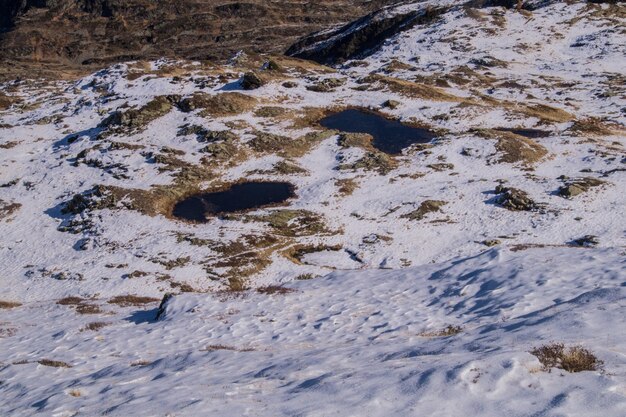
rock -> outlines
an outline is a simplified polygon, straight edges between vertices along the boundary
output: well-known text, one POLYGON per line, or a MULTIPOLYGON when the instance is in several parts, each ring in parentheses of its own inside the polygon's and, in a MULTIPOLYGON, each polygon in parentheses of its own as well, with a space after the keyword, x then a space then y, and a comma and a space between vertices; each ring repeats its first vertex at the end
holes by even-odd
POLYGON ((434 163, 436 164, 431 164, 427 165, 427 167, 439 172, 440 171, 449 170, 454 169, 454 165, 450 163, 434 163))
POLYGON ((124 127, 131 129, 142 129, 149 123, 154 120, 167 114, 173 107, 171 98, 164 96, 158 96, 139 109, 132 109, 124 112, 120 111, 115 111, 97 126, 103 128, 124 127))
POLYGON ((582 237, 574 240, 572 243, 577 246, 586 247, 590 247, 597 246, 599 243, 599 239, 597 236, 593 235, 586 235, 582 237))
POLYGON ((401 102, 394 100, 386 100, 382 105, 382 107, 391 109, 395 109, 402 104, 401 103, 401 102))
POLYGON ((244 75, 242 79, 241 85, 244 90, 254 90, 259 88, 265 85, 265 81, 259 76, 253 72, 249 72, 244 75))
POLYGON ((166 306, 169 301, 174 297, 174 295, 170 293, 165 293, 161 301, 156 314, 155 319, 157 321, 163 318, 164 318, 166 311, 166 306))
POLYGON ((558 189, 557 194, 565 198, 572 198, 583 193, 587 191, 591 188, 600 186, 606 183, 601 180, 594 178, 590 177, 586 177, 573 180, 558 189))
POLYGON ((498 185, 495 190, 495 193, 499 195, 496 199, 496 203, 502 207, 512 211, 531 211, 537 209, 537 204, 530 198, 526 192, 516 188, 501 186, 503 185, 498 185))
POLYGON ((482 244, 489 247, 493 247, 501 244, 502 243, 500 240, 496 239, 488 239, 481 242, 482 244))
POLYGON ((322 80, 317 83, 313 85, 307 86, 306 89, 310 91, 323 93, 332 92, 337 88, 345 84, 346 80, 345 79, 331 78, 326 79, 322 80))
POLYGON ((419 208, 411 212, 401 216, 401 218, 405 218, 411 220, 422 220, 427 213, 437 212, 441 211, 441 208, 447 204, 447 202, 438 200, 426 200, 420 204, 419 208))
POLYGON ((279 72, 283 71, 283 69, 277 62, 273 60, 269 60, 265 65, 264 67, 266 70, 279 72))
POLYGON ((296 82, 292 81, 287 81, 283 83, 282 86, 286 88, 294 88, 298 86, 298 84, 296 82))

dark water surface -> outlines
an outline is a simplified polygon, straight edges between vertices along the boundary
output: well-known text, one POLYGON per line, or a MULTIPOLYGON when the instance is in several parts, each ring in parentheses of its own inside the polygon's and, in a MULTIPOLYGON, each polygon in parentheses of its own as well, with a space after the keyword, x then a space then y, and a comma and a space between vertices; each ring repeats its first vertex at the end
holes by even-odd
POLYGON ((373 136, 373 146, 383 152, 393 155, 400 154, 403 150, 416 143, 427 143, 436 137, 435 133, 427 129, 412 127, 376 114, 372 112, 356 109, 349 109, 330 115, 322 119, 319 123, 324 127, 350 133, 366 133, 373 136))
POLYGON ((248 182, 234 185, 223 191, 193 195, 177 203, 174 207, 172 214, 176 218, 198 222, 207 222, 207 216, 245 211, 283 202, 295 196, 295 188, 292 184, 284 182, 248 182))

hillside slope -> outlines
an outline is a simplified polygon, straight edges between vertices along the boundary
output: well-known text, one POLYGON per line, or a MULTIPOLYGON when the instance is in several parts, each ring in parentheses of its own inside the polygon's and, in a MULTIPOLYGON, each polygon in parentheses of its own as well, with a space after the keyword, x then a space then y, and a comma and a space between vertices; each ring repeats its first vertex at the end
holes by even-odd
POLYGON ((0 51, 2 70, 14 75, 20 75, 11 69, 15 64, 39 72, 43 67, 61 71, 80 67, 92 68, 131 59, 157 59, 163 57, 172 57, 192 59, 226 59, 239 50, 280 53, 297 38, 326 26, 351 20, 389 2, 385 0, 359 1, 254 1, 237 2, 222 0, 177 0, 173 1, 119 0, 48 0, 44 1, 2 0, 0 4, 0 51))
POLYGON ((116 64, 77 80, 56 81, 24 78, 0 84, 0 349, 0 415, 197 415, 304 416, 350 415, 623 416, 626 410, 624 305, 626 232, 626 90, 626 5, 544 1, 526 10, 431 0, 407 2, 330 32, 333 36, 307 44, 310 51, 340 50, 346 36, 387 17, 443 9, 434 17, 386 34, 380 42, 348 48, 359 53, 332 61, 333 67, 282 55, 237 54, 228 64, 164 59, 116 64), (573 348, 581 370, 530 351, 545 345, 561 356, 573 348), (257 183, 279 187, 286 195, 274 201, 262 192, 235 193, 257 183), (254 196, 266 203, 243 211, 221 211, 230 204, 240 208, 254 196), (343 133, 330 127, 348 116, 343 133), (409 145, 405 139, 419 132, 420 139, 409 145))

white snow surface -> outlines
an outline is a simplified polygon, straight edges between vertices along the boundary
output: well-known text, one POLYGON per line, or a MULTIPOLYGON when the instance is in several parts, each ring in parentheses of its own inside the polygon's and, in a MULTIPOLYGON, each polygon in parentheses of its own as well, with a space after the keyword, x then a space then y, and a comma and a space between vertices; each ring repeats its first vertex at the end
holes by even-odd
POLYGON ((236 297, 221 294, 176 296, 167 303, 160 321, 154 321, 156 309, 143 312, 130 308, 104 315, 109 325, 96 333, 80 330, 90 319, 68 313, 68 307, 38 302, 4 314, 3 319, 19 330, 16 335, 2 340, 1 397, 0 414, 10 416, 44 415, 177 416, 463 416, 623 416, 626 411, 626 333, 622 331, 626 293, 624 252, 608 249, 551 248, 514 252, 496 248, 473 257, 397 271, 337 272, 319 279, 290 284, 291 293, 270 296, 254 293, 236 297), (585 345, 605 361, 606 372, 567 373, 559 370, 541 373, 539 361, 527 351, 553 340, 585 345), (462 326, 461 333, 448 337, 425 336, 448 325, 462 326), (33 361, 48 357, 68 363, 72 368, 49 368, 33 361))
MULTIPOLYGON (((0 92, 23 100, 0 115, 0 303, 21 303, 13 308, 0 308, 0 416, 416 416, 623 417, 626 413, 626 329, 625 324, 626 256, 626 135, 626 42, 624 5, 585 5, 581 2, 560 2, 525 15, 500 8, 482 9, 478 17, 456 8, 432 24, 417 27, 393 37, 361 66, 346 65, 337 69, 288 70, 296 88, 286 88, 279 80, 245 93, 258 99, 261 106, 277 106, 301 116, 307 107, 366 107, 403 121, 424 124, 442 133, 428 150, 409 149, 396 159, 398 167, 383 175, 373 171, 340 169, 339 165, 359 160, 366 152, 358 148, 341 148, 334 134, 292 161, 307 172, 290 175, 262 173, 284 158, 264 153, 216 169, 216 179, 199 185, 204 188, 241 180, 279 180, 294 183, 297 196, 284 206, 261 209, 251 214, 265 215, 284 208, 308 210, 321 216, 330 232, 289 238, 254 275, 245 276, 250 290, 229 294, 226 268, 217 266, 229 256, 215 242, 234 247, 246 237, 262 237, 274 234, 268 223, 214 218, 204 225, 181 222, 165 215, 151 216, 122 207, 62 215, 61 208, 75 195, 101 185, 144 190, 171 184, 177 172, 166 171, 150 157, 173 148, 183 162, 199 167, 206 144, 178 133, 182 125, 198 125, 210 130, 232 130, 245 148, 257 130, 297 138, 314 128, 291 128, 291 120, 260 117, 252 111, 228 117, 208 117, 175 109, 148 124, 144 131, 97 140, 98 124, 114 110, 142 106, 156 96, 237 91, 242 69, 163 60, 151 63, 151 70, 180 66, 183 76, 150 74, 130 80, 133 63, 116 65, 74 82, 17 82, 0 85, 0 92), (551 136, 534 139, 549 155, 531 165, 499 162, 495 142, 475 130, 504 127, 547 129, 551 136), (459 100, 441 101, 409 97, 382 87, 359 91, 361 78, 373 72, 409 81, 449 76, 461 67, 472 71, 466 83, 451 81, 441 89, 459 100), (603 370, 570 373, 557 369, 546 372, 529 350, 550 342, 586 347, 604 361, 603 370), (500 183, 522 189, 541 206, 536 211, 510 211, 494 203, 494 187, 500 183), (556 194, 561 185, 578 176, 599 179, 605 183, 569 200, 556 194), (523 105, 548 105, 571 113, 571 121, 553 122, 522 114, 523 105), (158 302, 125 307, 107 301, 128 294, 159 299, 167 292, 175 292, 156 321, 158 302), (415 221, 405 217, 427 199, 447 202, 440 210, 415 221), (324 78, 345 78, 345 84, 326 94, 305 88, 324 78), (611 128, 609 133, 575 133, 574 121, 596 121, 611 128), (84 304, 99 306, 100 312, 80 315, 76 306, 56 303, 67 296, 82 297, 84 304), (298 246, 319 248, 296 261, 283 251, 298 246), (351 195, 338 194, 338 180, 352 180, 357 187, 351 195), (573 240, 593 234, 599 243, 594 247, 575 247, 573 240), (460 326, 460 333, 446 337, 434 335, 448 326, 460 326), (86 226, 72 234, 58 229, 73 223, 86 226), (110 147, 113 142, 143 146, 141 150, 110 147), (389 99, 400 102, 395 110, 380 107, 389 99), (476 59, 507 64, 483 68, 476 59), (72 367, 46 366, 46 360, 63 362, 72 367), (276 284, 293 291, 269 294, 276 284), (488 249, 483 241, 495 239, 496 248, 488 249), (81 152, 90 163, 74 163, 81 152), (441 163, 452 164, 441 171, 432 167, 441 163), (463 97, 482 103, 467 106, 463 97)), ((431 0, 404 4, 389 14, 451 2, 431 0)))

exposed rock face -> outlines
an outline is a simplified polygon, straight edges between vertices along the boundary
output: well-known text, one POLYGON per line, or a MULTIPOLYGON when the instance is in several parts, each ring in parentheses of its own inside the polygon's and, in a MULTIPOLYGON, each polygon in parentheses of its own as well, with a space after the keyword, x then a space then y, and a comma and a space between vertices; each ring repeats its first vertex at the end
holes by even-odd
MULTIPOLYGON (((287 50, 288 55, 300 58, 308 59, 325 64, 337 64, 349 59, 364 58, 374 52, 387 40, 396 35, 419 25, 431 23, 450 10, 458 7, 473 8, 500 7, 513 8, 517 6, 517 0, 470 0, 465 2, 461 1, 454 5, 446 5, 439 7, 431 7, 425 6, 416 10, 404 12, 402 7, 391 6, 374 12, 339 28, 314 33, 301 39, 287 50)), ((561 0, 526 0, 521 7, 526 10, 534 10, 538 8, 547 6, 561 0)))
POLYGON ((338 22, 346 22, 393 1, 389 0, 321 0, 310 2, 291 0, 276 2, 252 0, 238 2, 223 0, 0 0, 0 55, 3 59, 68 65, 101 64, 139 58, 179 57, 191 59, 224 59, 241 49, 262 52, 281 52, 290 44, 302 36, 338 22))

